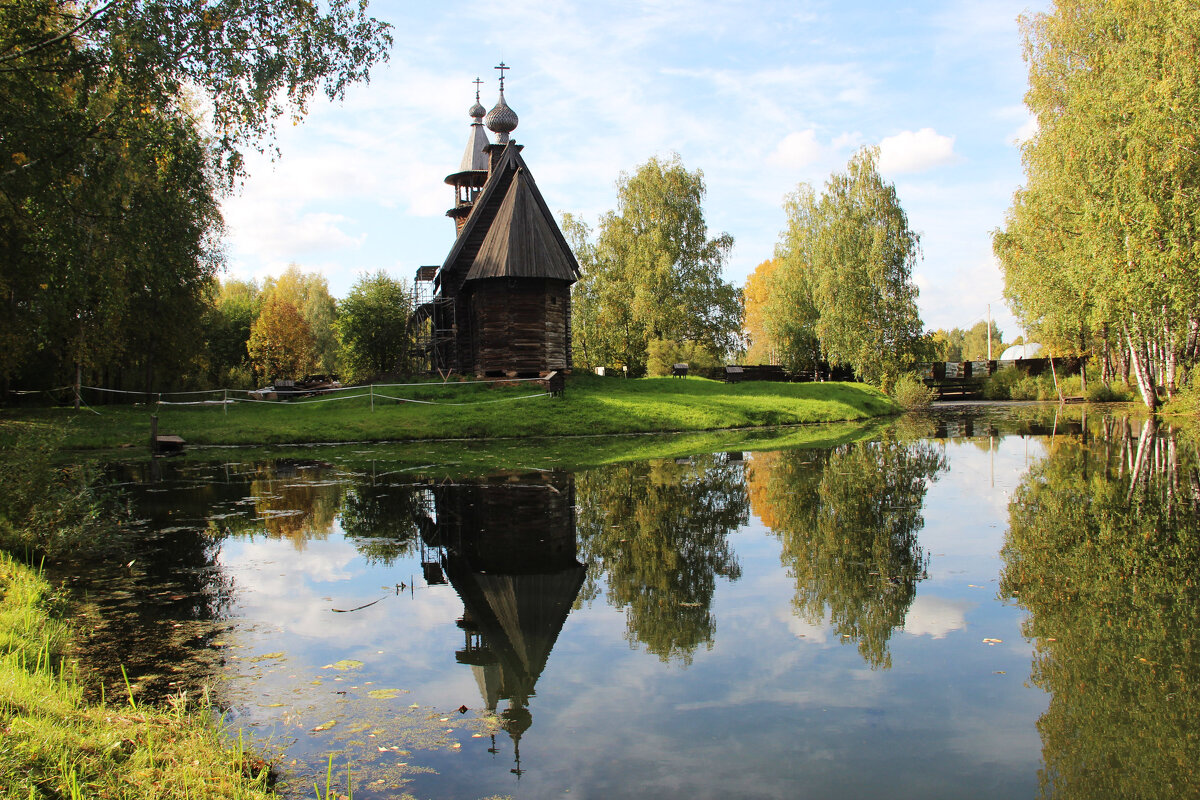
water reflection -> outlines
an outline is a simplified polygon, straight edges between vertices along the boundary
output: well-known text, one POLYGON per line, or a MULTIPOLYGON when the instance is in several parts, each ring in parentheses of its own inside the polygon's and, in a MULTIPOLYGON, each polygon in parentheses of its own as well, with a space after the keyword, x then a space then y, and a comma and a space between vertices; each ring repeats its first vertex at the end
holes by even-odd
POLYGON ((1048 456, 1031 469, 1010 502, 1001 591, 1031 612, 1023 631, 1035 644, 1031 681, 1051 694, 1050 706, 1038 722, 1045 764, 1039 776, 1044 798, 1200 797, 1200 744, 1195 725, 1200 713, 1200 481, 1195 442, 1185 443, 1174 430, 1158 431, 1152 419, 1136 427, 1125 420, 1106 419, 1090 427, 1087 439, 1057 439, 1048 456))
POLYGON ((441 550, 440 566, 463 602, 463 613, 456 623, 464 634, 463 646, 454 654, 458 663, 470 666, 487 710, 494 714, 503 700, 507 706, 499 713, 500 725, 512 740, 516 774, 521 775, 520 739, 534 722, 529 706, 535 687, 584 581, 586 569, 576 558, 575 479, 567 472, 498 475, 480 480, 435 485, 432 513, 423 526, 425 544, 441 550))
POLYGON ((1043 795, 1073 798, 1200 795, 1194 721, 1200 714, 1200 473, 1195 442, 1173 432, 1069 409, 1029 407, 1014 421, 993 410, 905 418, 869 441, 822 449, 716 454, 615 465, 578 473, 530 471, 436 481, 387 462, 385 450, 251 464, 154 463, 159 475, 129 473, 129 494, 146 529, 133 563, 84 583, 108 620, 88 661, 112 672, 123 662, 142 687, 170 690, 230 675, 223 697, 244 725, 284 742, 298 781, 324 767, 330 751, 354 763, 356 796, 582 796, 618 796, 636 785, 667 796, 1030 796, 1039 764, 1043 795))
POLYGON ((711 647, 717 626, 711 610, 717 576, 736 581, 742 573, 728 540, 728 534, 747 522, 749 507, 745 492, 743 470, 740 455, 718 454, 615 465, 580 474, 578 482, 580 551, 589 568, 585 597, 595 597, 601 580, 606 585, 608 602, 626 611, 626 638, 632 643, 639 642, 665 662, 674 659, 689 665, 698 646, 711 647))
POLYGON ((918 543, 918 533, 924 525, 921 509, 928 486, 948 464, 941 450, 927 442, 902 442, 889 438, 881 441, 857 443, 823 451, 790 451, 756 454, 747 467, 746 482, 753 511, 782 542, 781 560, 795 582, 794 609, 811 624, 823 626, 828 621, 844 641, 856 643, 860 654, 872 668, 892 666, 888 643, 893 633, 904 627, 906 614, 913 602, 917 583, 927 577, 928 556, 918 543))

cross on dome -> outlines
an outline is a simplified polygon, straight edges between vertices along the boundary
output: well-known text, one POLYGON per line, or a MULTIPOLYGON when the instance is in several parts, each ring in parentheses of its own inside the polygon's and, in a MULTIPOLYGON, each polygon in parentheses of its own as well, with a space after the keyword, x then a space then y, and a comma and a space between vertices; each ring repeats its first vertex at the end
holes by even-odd
POLYGON ((498 102, 488 113, 485 121, 488 129, 497 134, 497 140, 499 144, 506 144, 509 140, 509 134, 517 127, 518 121, 517 115, 507 104, 504 95, 504 87, 505 71, 512 69, 501 62, 499 66, 494 67, 500 74, 500 89, 498 102))

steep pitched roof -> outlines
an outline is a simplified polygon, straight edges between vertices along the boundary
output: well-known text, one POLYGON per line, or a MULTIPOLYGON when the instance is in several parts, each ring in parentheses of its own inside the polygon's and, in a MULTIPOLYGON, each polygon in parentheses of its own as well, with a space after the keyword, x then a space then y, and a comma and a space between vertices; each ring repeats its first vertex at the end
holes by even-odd
POLYGON ((570 249, 560 242, 561 235, 553 219, 538 202, 537 190, 524 168, 518 168, 466 276, 466 280, 502 277, 552 278, 572 282, 578 279, 578 268, 570 249))
POLYGON ((510 142, 501 153, 464 226, 441 269, 440 282, 451 280, 455 282, 491 277, 535 277, 574 281, 581 275, 578 264, 520 154, 520 146, 510 142))

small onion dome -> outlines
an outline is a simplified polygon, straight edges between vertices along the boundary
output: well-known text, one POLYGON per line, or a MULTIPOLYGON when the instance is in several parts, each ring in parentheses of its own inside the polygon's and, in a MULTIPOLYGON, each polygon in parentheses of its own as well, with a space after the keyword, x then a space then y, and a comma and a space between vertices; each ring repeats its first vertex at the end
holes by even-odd
POLYGON ((507 105, 502 90, 497 104, 487 113, 485 122, 488 129, 499 135, 501 142, 507 141, 508 135, 518 126, 518 115, 507 105))
POLYGON ((482 119, 488 111, 481 105, 477 96, 476 101, 473 106, 469 110, 469 115, 477 120, 482 119))

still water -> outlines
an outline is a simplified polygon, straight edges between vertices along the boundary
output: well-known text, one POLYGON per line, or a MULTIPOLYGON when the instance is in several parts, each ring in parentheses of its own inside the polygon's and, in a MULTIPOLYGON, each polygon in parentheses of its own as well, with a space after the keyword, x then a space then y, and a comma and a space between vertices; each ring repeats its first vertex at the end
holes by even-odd
POLYGON ((117 694, 122 663, 143 697, 211 686, 231 722, 279 759, 285 795, 309 797, 331 754, 340 787, 352 780, 354 798, 413 797, 901 798, 1182 797, 1198 795, 1200 493, 1194 438, 1082 410, 976 408, 907 419, 832 448, 706 453, 571 472, 522 468, 471 478, 408 465, 392 447, 292 450, 267 461, 181 459, 113 467, 142 526, 132 564, 77 579, 91 607, 85 662, 117 694))

